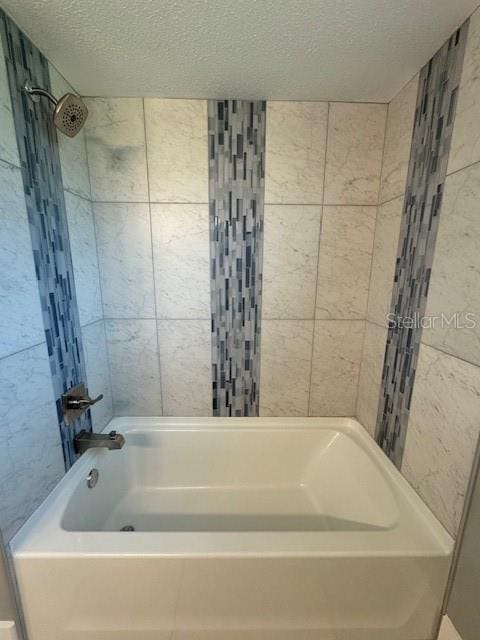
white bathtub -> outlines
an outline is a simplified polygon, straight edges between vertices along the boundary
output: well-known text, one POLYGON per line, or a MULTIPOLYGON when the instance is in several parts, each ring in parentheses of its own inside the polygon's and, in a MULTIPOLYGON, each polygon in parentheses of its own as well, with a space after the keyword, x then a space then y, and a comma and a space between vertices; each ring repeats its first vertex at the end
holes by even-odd
POLYGON ((451 538, 358 423, 350 419, 222 419, 120 418, 109 424, 126 436, 126 446, 120 451, 93 450, 85 453, 12 541, 12 550, 29 633, 32 640, 432 640, 439 613, 453 545, 451 538), (85 481, 91 468, 99 469, 99 483, 91 490, 85 481), (119 531, 124 526, 135 526, 135 531, 119 531))

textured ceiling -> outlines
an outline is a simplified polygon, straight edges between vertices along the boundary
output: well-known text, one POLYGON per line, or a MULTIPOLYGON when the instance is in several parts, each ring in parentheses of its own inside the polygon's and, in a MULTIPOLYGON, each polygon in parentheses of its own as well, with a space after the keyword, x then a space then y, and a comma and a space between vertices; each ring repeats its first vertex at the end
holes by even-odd
POLYGON ((388 101, 433 54, 456 27, 473 11, 479 0, 0 0, 1 4, 82 95, 226 98, 231 97, 308 100, 388 101))

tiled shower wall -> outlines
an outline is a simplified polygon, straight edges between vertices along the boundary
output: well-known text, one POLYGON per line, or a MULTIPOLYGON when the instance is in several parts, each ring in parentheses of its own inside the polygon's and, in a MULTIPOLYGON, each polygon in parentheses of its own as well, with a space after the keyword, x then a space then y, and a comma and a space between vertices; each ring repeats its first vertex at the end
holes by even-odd
MULTIPOLYGON (((86 127, 87 145, 113 393, 114 412, 119 415, 210 415, 212 410, 209 255, 207 101, 121 98, 117 99, 92 98, 86 100, 90 113, 86 127)), ((260 415, 350 415, 354 414, 364 329, 387 107, 379 104, 268 102, 267 109, 262 335, 260 385, 260 415)))
POLYGON ((64 472, 64 465, 49 366, 27 215, 4 56, 0 55, 0 187, 0 232, 2 237, 0 256, 0 297, 1 301, 0 332, 2 336, 0 358, 0 415, 2 427, 0 431, 0 522, 4 536, 8 540, 18 527, 52 488, 64 472), (29 430, 31 405, 35 406, 35 430, 29 430), (26 388, 29 395, 29 406, 23 400, 26 388))
MULTIPOLYGON (((401 471, 423 498, 453 536, 457 534, 474 453, 480 430, 478 419, 480 412, 480 297, 478 291, 480 268, 478 241, 480 234, 480 218, 478 214, 478 200, 480 196, 480 125, 478 121, 478 106, 480 98, 480 9, 470 20, 445 184, 443 200, 427 301, 426 317, 437 317, 444 313, 448 317, 458 313, 459 326, 423 328, 401 471), (468 312, 474 315, 475 326, 467 329, 468 312)), ((380 207, 377 225, 370 291, 369 310, 362 362, 357 409, 358 416, 373 436, 375 427, 386 335, 387 331, 381 319, 389 310, 403 198, 402 189, 397 188, 398 197, 380 207), (389 272, 376 274, 376 262, 389 272), (386 215, 380 215, 383 206, 386 215)), ((408 151, 407 139, 411 131, 416 90, 409 84, 390 104, 388 113, 385 158, 392 129, 392 157, 397 156, 395 163, 402 170, 398 174, 404 185, 407 173, 408 151)), ((384 162, 384 175, 390 173, 384 162)))
MULTIPOLYGON (((61 167, 75 282, 89 394, 94 397, 103 392, 104 396, 102 401, 92 407, 91 411, 94 430, 101 431, 112 417, 112 396, 103 311, 99 272, 96 235, 94 225, 89 173, 86 152, 85 133, 83 129, 74 139, 58 134, 61 167)), ((50 76, 53 95, 60 96, 75 91, 51 64, 50 76)))
POLYGON ((87 144, 103 303, 112 384, 114 413, 118 415, 211 415, 211 373, 207 121, 207 101, 121 98, 117 99, 94 98, 85 100, 90 112, 86 127, 87 144))
POLYGON ((354 415, 359 371, 367 306, 368 288, 385 129, 386 105, 375 104, 267 102, 264 268, 260 409, 261 415, 354 415))
MULTIPOLYGON (((2 52, 0 59, 0 363, 0 527, 7 542, 66 471, 62 449, 38 284, 35 269, 30 232, 5 59, 2 52)), ((87 373, 90 391, 94 393, 102 391, 106 394, 104 405, 95 409, 92 419, 96 428, 102 428, 112 414, 109 405, 109 375, 106 357, 102 357, 102 337, 97 330, 103 323, 101 306, 95 309, 95 291, 98 287, 98 272, 95 281, 96 247, 90 236, 93 224, 89 217, 90 191, 84 139, 82 135, 70 141, 59 139, 61 168, 68 221, 87 373)), ((52 89, 57 95, 66 92, 66 83, 54 69, 50 67, 52 89)))

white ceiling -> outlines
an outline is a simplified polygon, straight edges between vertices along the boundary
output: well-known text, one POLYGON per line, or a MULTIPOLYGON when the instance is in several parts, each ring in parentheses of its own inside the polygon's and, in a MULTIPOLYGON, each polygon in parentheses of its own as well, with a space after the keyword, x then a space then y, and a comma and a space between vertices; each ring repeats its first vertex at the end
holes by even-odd
POLYGON ((479 0, 0 0, 5 9, 82 95, 223 98, 228 97, 307 100, 388 101, 423 65, 478 4, 479 0))

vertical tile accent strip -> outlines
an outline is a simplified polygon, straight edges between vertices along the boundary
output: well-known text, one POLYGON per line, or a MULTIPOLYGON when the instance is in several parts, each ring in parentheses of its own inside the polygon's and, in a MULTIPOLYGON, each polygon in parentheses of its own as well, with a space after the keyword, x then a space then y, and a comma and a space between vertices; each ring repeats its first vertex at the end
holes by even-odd
POLYGON ((89 411, 78 420, 74 426, 66 427, 61 410, 61 396, 70 387, 86 380, 79 318, 76 297, 57 138, 52 118, 52 106, 45 98, 35 103, 26 95, 22 88, 28 78, 33 85, 50 90, 50 81, 47 60, 8 17, 0 11, 0 33, 6 62, 28 214, 36 274, 38 283, 47 344, 66 468, 73 464, 75 457, 73 439, 76 432, 83 428, 91 431, 91 419, 89 411))
POLYGON ((209 176, 212 332, 213 384, 213 414, 217 416, 257 416, 259 409, 260 333, 263 249, 264 205, 264 172, 266 105, 265 101, 211 100, 208 105, 209 151, 209 176))
POLYGON ((421 71, 420 76, 406 190, 402 218, 387 338, 377 419, 376 440, 397 466, 401 466, 407 432, 409 413, 422 330, 421 321, 425 310, 447 167, 468 27, 467 21, 450 38, 421 71))

